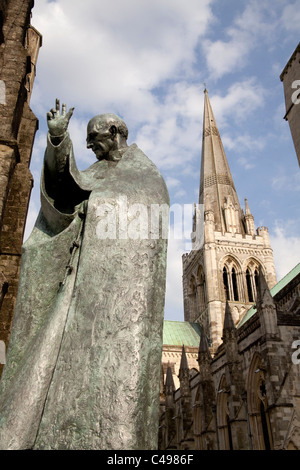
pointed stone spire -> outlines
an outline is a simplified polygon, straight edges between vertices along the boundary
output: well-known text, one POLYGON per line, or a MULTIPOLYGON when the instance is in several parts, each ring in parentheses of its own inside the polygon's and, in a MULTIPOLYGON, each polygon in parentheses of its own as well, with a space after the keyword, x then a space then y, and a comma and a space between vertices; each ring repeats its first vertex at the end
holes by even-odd
POLYGON ((199 366, 200 374, 202 378, 204 377, 206 378, 211 376, 210 364, 211 364, 212 359, 205 330, 202 326, 201 335, 199 348, 198 355, 198 359, 197 359, 199 366))
POLYGON ((245 213, 244 217, 245 223, 246 233, 251 235, 253 236, 256 234, 254 222, 254 218, 250 210, 247 199, 245 197, 245 213))
MULTIPOLYGON (((212 359, 209 347, 206 333, 204 328, 202 327, 201 331, 201 335, 198 355, 198 359, 200 379, 200 385, 205 383, 210 385, 207 387, 205 387, 203 392, 205 396, 208 390, 213 390, 213 384, 212 386, 213 381, 211 367, 212 359)), ((206 401, 214 398, 214 393, 210 398, 206 397, 206 401)), ((209 391, 209 396, 211 393, 209 391)))
POLYGON ((226 302, 224 319, 223 334, 224 336, 225 334, 225 332, 228 331, 232 331, 236 329, 235 326, 232 316, 231 310, 229 304, 227 300, 226 302))
POLYGON ((224 320, 223 333, 223 342, 225 346, 225 350, 227 359, 227 361, 232 363, 238 361, 238 355, 237 334, 237 330, 234 323, 230 307, 228 301, 226 301, 224 320))
POLYGON ((199 353, 204 353, 210 355, 209 347, 208 342, 204 329, 202 329, 199 348, 199 353))
POLYGON ((261 325, 262 331, 267 340, 271 337, 276 337, 279 335, 279 331, 277 323, 277 314, 276 305, 274 300, 269 289, 267 282, 260 267, 258 279, 257 294, 257 300, 256 304, 257 308, 257 312, 260 318, 261 325))
POLYGON ((185 349, 183 344, 182 349, 181 361, 179 371, 179 379, 181 380, 184 378, 189 377, 189 369, 186 354, 185 349))
POLYGON ((257 304, 266 303, 273 305, 274 305, 274 300, 270 292, 267 282, 260 266, 259 270, 257 290, 257 304))
MULTIPOLYGON (((183 425, 183 429, 187 430, 191 428, 192 420, 192 412, 191 393, 190 382, 189 369, 185 349, 183 344, 182 351, 181 362, 179 371, 180 389, 181 413, 182 421, 183 425)), ((189 433, 187 433, 186 438, 187 438, 189 433)))
POLYGON ((170 366, 168 366, 167 369, 166 374, 166 378, 165 385, 166 395, 174 394, 173 393, 175 390, 175 388, 172 371, 170 366))
POLYGON ((201 168, 199 204, 204 204, 204 211, 206 210, 205 205, 208 200, 214 213, 215 226, 217 231, 224 233, 228 231, 224 217, 223 210, 225 201, 230 200, 234 220, 233 224, 236 228, 236 231, 241 233, 242 229, 241 220, 242 213, 230 170, 218 129, 206 88, 205 87, 204 94, 203 138, 202 147, 201 168))
POLYGON ((245 215, 252 215, 248 204, 247 198, 245 198, 245 215))

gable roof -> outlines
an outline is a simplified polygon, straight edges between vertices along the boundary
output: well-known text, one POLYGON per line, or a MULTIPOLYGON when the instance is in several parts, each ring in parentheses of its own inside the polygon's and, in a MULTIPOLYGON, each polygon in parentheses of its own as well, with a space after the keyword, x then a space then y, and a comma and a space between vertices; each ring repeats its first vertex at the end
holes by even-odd
POLYGON ((164 320, 163 331, 163 345, 172 345, 192 347, 199 347, 201 332, 201 328, 199 324, 182 321, 176 321, 164 320))
MULTIPOLYGON (((280 290, 281 290, 300 273, 300 263, 299 263, 288 273, 271 289, 270 288, 270 292, 273 298, 280 290)), ((245 314, 243 318, 240 321, 237 326, 237 328, 241 326, 250 318, 256 313, 257 309, 255 303, 245 314)))

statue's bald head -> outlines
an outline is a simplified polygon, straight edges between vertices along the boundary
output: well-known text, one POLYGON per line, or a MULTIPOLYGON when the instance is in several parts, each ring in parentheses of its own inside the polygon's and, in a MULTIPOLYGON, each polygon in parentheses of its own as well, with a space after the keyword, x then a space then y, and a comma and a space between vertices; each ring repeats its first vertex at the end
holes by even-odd
POLYGON ((95 126, 97 130, 104 129, 108 130, 113 126, 115 127, 118 133, 120 133, 127 141, 128 135, 128 129, 124 121, 118 116, 112 113, 105 113, 107 114, 103 114, 97 115, 90 120, 88 124, 88 130, 90 126, 95 126))
POLYGON ((89 121, 87 128, 87 147, 93 150, 99 160, 104 159, 111 159, 112 154, 121 149, 127 147, 128 129, 124 121, 119 116, 109 113, 101 114, 94 117, 89 121))

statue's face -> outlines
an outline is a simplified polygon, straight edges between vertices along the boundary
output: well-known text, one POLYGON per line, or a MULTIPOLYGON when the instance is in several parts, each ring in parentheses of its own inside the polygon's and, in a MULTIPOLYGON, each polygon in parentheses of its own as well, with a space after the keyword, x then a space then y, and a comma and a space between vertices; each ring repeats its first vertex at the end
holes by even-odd
POLYGON ((116 144, 114 136, 110 131, 110 127, 108 122, 93 118, 89 123, 87 129, 87 148, 91 148, 95 154, 98 160, 108 159, 109 153, 113 150, 115 150, 116 144))

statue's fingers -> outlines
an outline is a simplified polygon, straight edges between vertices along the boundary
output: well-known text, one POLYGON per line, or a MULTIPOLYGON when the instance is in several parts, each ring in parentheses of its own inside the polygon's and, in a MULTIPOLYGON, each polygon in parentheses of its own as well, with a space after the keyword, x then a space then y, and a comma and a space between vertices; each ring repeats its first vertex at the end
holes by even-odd
POLYGON ((49 120, 53 119, 53 113, 52 112, 48 112, 47 115, 47 120, 49 120))
POLYGON ((71 108, 70 109, 66 115, 66 116, 68 119, 69 121, 71 117, 72 117, 74 109, 76 108, 73 107, 71 108))
POLYGON ((65 116, 66 114, 66 105, 64 102, 62 105, 62 115, 65 116))
POLYGON ((59 116, 60 114, 60 101, 57 97, 56 102, 55 112, 56 116, 59 116))

